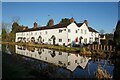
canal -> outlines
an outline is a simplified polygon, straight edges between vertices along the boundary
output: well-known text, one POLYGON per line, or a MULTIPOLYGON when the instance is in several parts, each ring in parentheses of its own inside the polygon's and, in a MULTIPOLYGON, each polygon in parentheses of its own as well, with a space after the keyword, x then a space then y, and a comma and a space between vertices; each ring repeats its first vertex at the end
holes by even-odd
POLYGON ((106 55, 101 57, 96 55, 91 56, 81 55, 79 53, 73 54, 75 53, 70 53, 58 51, 42 48, 29 47, 14 45, 2 45, 2 55, 3 59, 2 68, 2 75, 3 79, 6 78, 38 78, 36 79, 43 78, 80 78, 91 79, 96 77, 95 75, 99 67, 107 71, 112 77, 112 79, 115 79, 118 74, 116 69, 120 69, 119 68, 115 68, 115 61, 113 57, 106 55))

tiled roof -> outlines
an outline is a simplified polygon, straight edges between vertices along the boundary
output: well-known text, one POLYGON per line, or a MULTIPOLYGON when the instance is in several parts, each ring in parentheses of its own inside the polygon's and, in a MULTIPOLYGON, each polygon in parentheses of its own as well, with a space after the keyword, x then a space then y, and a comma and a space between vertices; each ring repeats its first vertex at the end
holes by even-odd
POLYGON ((92 32, 97 32, 97 33, 99 32, 94 29, 90 27, 88 27, 89 31, 92 32))
MULTIPOLYGON (((30 28, 20 31, 17 32, 23 32, 34 31, 41 30, 52 29, 63 28, 67 27, 70 23, 68 24, 57 24, 49 27, 47 26, 40 27, 34 28, 30 28)), ((90 27, 88 27, 89 31, 93 32, 97 32, 97 31, 90 27)), ((79 27, 81 27, 83 23, 77 23, 75 24, 79 27)))
POLYGON ((43 30, 50 29, 63 28, 67 27, 67 25, 60 24, 56 24, 56 25, 50 27, 46 26, 34 28, 29 28, 25 30, 19 31, 17 32, 25 32, 32 31, 43 30))
POLYGON ((82 23, 77 23, 76 25, 79 27, 80 27, 84 24, 82 23))

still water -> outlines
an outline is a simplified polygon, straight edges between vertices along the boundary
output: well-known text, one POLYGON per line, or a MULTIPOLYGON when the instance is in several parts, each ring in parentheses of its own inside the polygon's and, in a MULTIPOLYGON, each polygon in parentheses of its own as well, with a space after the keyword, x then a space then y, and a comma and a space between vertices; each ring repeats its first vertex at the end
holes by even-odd
MULTIPOLYGON (((105 69, 112 77, 113 75, 114 65, 110 59, 106 57, 105 59, 93 57, 88 57, 84 55, 80 55, 79 53, 77 54, 64 52, 51 50, 49 49, 40 48, 28 47, 21 46, 15 45, 15 54, 20 55, 22 57, 24 57, 24 60, 27 60, 31 62, 36 62, 38 63, 34 65, 37 66, 37 69, 42 71, 44 70, 48 70, 44 68, 49 67, 50 67, 50 68, 50 69, 54 69, 55 73, 55 75, 53 72, 53 76, 51 73, 51 76, 57 78, 61 77, 70 78, 95 78, 95 72, 97 71, 98 67, 99 64, 100 66, 100 67, 105 69), (53 65, 55 66, 51 68, 50 66, 53 65)), ((12 51, 11 53, 8 47, 7 49, 7 53, 11 55, 12 53, 12 51)))

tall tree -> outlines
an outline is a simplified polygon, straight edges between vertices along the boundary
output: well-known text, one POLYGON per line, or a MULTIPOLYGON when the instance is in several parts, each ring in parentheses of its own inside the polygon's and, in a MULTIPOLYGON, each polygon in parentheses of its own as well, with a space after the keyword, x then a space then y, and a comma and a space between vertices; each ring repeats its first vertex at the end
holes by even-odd
POLYGON ((15 33, 17 32, 19 28, 19 24, 16 22, 15 21, 12 25, 12 31, 10 32, 15 33))
POLYGON ((3 26, 2 29, 2 41, 6 41, 7 37, 7 32, 5 28, 3 26))
POLYGON ((120 50, 120 21, 118 21, 115 32, 114 33, 114 44, 117 50, 120 50))
POLYGON ((8 23, 6 23, 2 22, 2 31, 1 35, 2 37, 2 41, 7 41, 8 40, 9 28, 10 24, 8 23))
POLYGON ((67 25, 71 23, 70 20, 71 19, 65 18, 61 20, 59 24, 62 24, 67 25))

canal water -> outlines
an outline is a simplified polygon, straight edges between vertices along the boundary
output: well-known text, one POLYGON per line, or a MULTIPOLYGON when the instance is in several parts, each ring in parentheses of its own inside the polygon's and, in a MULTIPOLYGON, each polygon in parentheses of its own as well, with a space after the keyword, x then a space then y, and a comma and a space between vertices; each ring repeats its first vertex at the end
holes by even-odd
MULTIPOLYGON (((5 53, 6 51, 7 55, 15 56, 17 59, 17 57, 21 57, 22 58, 22 62, 24 62, 24 64, 23 66, 27 67, 25 68, 30 68, 35 70, 31 73, 35 73, 33 75, 36 77, 42 78, 48 76, 46 77, 53 78, 85 78, 87 79, 92 78, 96 78, 95 75, 96 72, 98 68, 98 64, 99 65, 101 66, 99 67, 104 69, 113 77, 114 75, 113 70, 114 72, 114 67, 113 60, 107 55, 103 57, 91 56, 80 55, 79 53, 77 54, 64 52, 51 50, 49 49, 42 48, 28 47, 15 45, 11 47, 8 45, 6 45, 5 48, 6 48, 5 53)), ((4 75, 4 77, 8 77, 6 76, 4 75)), ((18 77, 20 77, 19 75, 18 77)))

